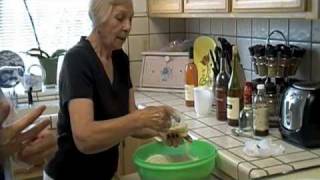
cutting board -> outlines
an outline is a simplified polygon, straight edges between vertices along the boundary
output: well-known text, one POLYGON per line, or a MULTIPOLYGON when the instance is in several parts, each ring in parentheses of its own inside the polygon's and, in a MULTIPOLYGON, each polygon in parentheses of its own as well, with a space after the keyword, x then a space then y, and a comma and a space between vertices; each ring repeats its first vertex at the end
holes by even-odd
POLYGON ((210 55, 210 50, 214 51, 216 44, 215 40, 210 37, 206 36, 199 36, 194 42, 194 62, 197 68, 198 74, 198 82, 199 86, 202 86, 213 87, 214 79, 214 74, 212 69, 213 67, 213 61, 210 55))

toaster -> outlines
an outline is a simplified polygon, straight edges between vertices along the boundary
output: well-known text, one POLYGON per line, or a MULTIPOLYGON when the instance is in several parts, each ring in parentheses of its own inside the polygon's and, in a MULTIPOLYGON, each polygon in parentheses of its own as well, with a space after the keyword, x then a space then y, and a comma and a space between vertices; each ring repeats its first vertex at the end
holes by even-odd
POLYGON ((281 99, 280 114, 281 117, 279 129, 282 136, 284 140, 301 146, 308 147, 320 147, 320 83, 310 82, 297 82, 290 85, 285 91, 281 99))

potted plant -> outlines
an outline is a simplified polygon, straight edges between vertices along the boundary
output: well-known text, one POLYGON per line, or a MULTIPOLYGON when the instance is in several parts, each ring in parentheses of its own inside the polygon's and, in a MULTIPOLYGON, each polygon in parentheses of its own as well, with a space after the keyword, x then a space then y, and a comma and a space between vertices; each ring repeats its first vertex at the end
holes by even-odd
POLYGON ((46 73, 46 77, 44 81, 45 86, 46 85, 56 85, 57 67, 59 57, 65 54, 66 50, 62 49, 59 49, 54 52, 51 56, 41 48, 39 40, 36 31, 33 19, 28 7, 26 0, 23 0, 24 4, 30 20, 32 27, 34 36, 38 46, 37 48, 32 48, 26 52, 25 53, 33 57, 37 57, 38 58, 41 65, 45 71, 46 73))

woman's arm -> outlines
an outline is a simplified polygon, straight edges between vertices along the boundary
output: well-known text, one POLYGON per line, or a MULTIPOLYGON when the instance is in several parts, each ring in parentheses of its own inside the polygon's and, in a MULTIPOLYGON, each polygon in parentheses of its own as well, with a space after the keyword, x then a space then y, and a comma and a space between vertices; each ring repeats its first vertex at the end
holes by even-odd
POLYGON ((142 129, 147 128, 153 129, 158 131, 165 130, 169 128, 170 124, 168 123, 170 118, 170 112, 167 107, 157 107, 147 108, 143 110, 137 110, 127 115, 118 118, 110 119, 106 121, 94 121, 94 115, 93 104, 92 100, 83 98, 78 98, 70 101, 68 106, 70 115, 71 126, 75 143, 77 147, 82 153, 89 154, 97 153, 108 149, 122 141, 125 137, 130 136, 142 129))

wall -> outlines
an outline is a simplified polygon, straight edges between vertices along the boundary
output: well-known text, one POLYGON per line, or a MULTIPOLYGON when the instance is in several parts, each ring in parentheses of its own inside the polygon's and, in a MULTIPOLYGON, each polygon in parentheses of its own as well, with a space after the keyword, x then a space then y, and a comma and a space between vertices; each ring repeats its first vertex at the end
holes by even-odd
MULTIPOLYGON (((301 79, 317 81, 320 81, 320 20, 288 19, 212 19, 208 18, 200 19, 180 19, 158 18, 149 18, 147 15, 147 5, 146 0, 134 0, 135 16, 132 23, 132 30, 124 48, 128 52, 130 59, 132 81, 136 85, 138 84, 141 68, 141 52, 150 49, 158 49, 173 40, 177 39, 194 38, 200 35, 207 35, 215 38, 220 37, 224 37, 232 43, 239 45, 241 59, 248 81, 257 77, 252 71, 252 67, 249 55, 248 47, 255 44, 265 44, 267 36, 271 31, 277 29, 282 31, 291 44, 301 46, 307 49, 307 53, 297 73, 296 77, 301 79)), ((273 36, 270 43, 281 43, 281 36, 273 36)))
MULTIPOLYGON (((308 80, 320 81, 320 20, 286 19, 186 19, 186 38, 194 38, 200 35, 207 35, 214 38, 219 37, 224 37, 234 44, 237 44, 240 50, 241 61, 245 70, 247 79, 249 80, 257 77, 252 71, 252 67, 249 54, 248 47, 257 44, 265 44, 268 33, 276 29, 281 30, 285 35, 291 44, 297 45, 306 48, 307 52, 302 62, 296 75, 297 78, 308 80)), ((281 37, 277 35, 276 36, 272 36, 271 43, 281 43, 281 37)))
POLYGON ((132 22, 132 28, 129 37, 124 45, 124 49, 129 55, 131 70, 131 77, 134 85, 138 85, 141 68, 141 64, 142 60, 140 53, 143 51, 153 49, 158 49, 168 44, 171 40, 180 39, 185 39, 186 35, 185 30, 185 19, 152 19, 147 16, 147 5, 146 0, 133 0, 134 4, 135 15, 132 22))

